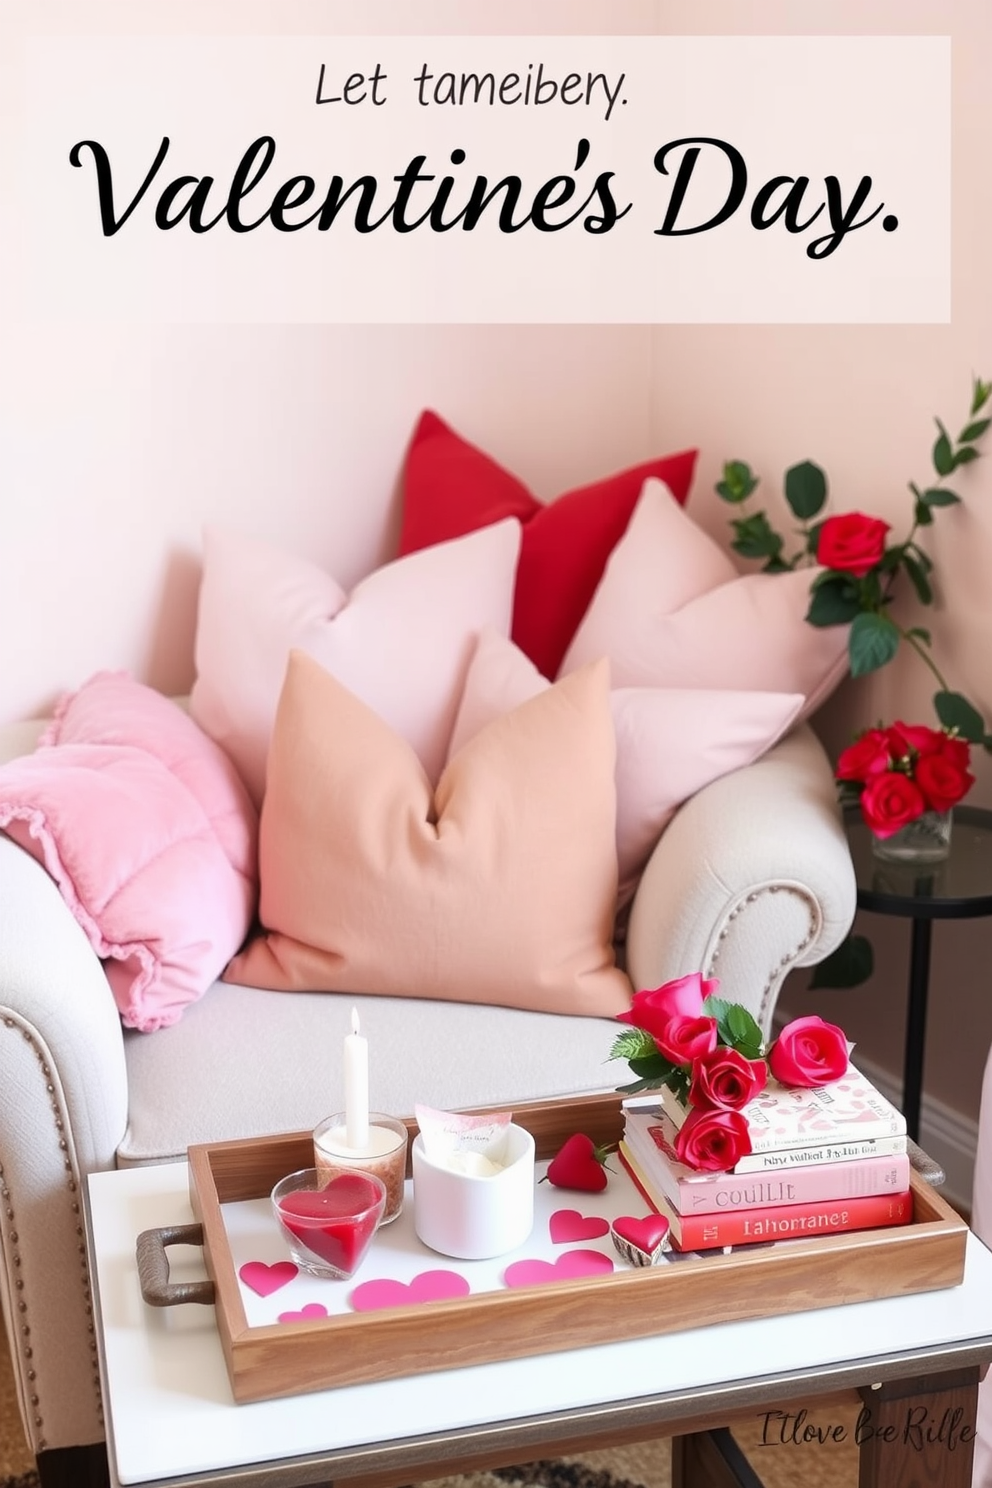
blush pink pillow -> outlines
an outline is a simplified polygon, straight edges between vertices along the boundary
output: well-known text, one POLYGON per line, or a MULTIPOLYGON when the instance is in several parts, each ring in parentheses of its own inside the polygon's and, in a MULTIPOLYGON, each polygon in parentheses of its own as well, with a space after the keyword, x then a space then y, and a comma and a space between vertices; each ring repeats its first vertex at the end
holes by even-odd
POLYGON ((782 574, 737 575, 733 567, 725 579, 712 579, 726 559, 717 545, 682 510, 659 481, 647 481, 625 534, 611 554, 601 583, 562 663, 562 676, 603 655, 610 659, 613 685, 744 689, 804 694, 801 717, 808 717, 830 694, 848 672, 848 626, 814 627, 805 620, 815 567, 782 574))
POLYGON ((615 966, 611 941, 616 890, 614 750, 606 663, 581 670, 482 730, 447 765, 434 789, 410 745, 310 657, 293 652, 274 728, 260 836, 261 920, 266 932, 231 962, 225 980, 282 990, 331 990, 476 1002, 562 1013, 613 1016, 630 1006, 631 984, 615 966))
POLYGON ((125 1026, 147 1032, 175 1023, 187 1005, 203 995, 244 940, 254 916, 257 888, 257 814, 230 760, 176 704, 123 674, 99 673, 61 704, 37 751, 0 767, 0 826, 45 867, 101 960, 125 1026))
MULTIPOLYGON (((794 723, 803 705, 802 695, 704 689, 622 688, 610 692, 610 704, 616 739, 616 843, 619 879, 618 910, 630 901, 648 857, 678 806, 713 780, 760 757, 794 723)), ((453 756, 494 719, 541 693, 549 685, 525 655, 510 641, 490 630, 481 635, 469 671, 451 742, 453 756)))
POLYGON ((520 537, 520 522, 510 518, 480 531, 397 560, 373 572, 347 594, 331 576, 312 562, 236 532, 215 528, 206 529, 195 651, 197 674, 190 699, 191 715, 234 761, 257 805, 264 794, 269 741, 290 650, 297 647, 314 657, 411 744, 432 781, 440 774, 475 637, 485 624, 509 634, 520 537))

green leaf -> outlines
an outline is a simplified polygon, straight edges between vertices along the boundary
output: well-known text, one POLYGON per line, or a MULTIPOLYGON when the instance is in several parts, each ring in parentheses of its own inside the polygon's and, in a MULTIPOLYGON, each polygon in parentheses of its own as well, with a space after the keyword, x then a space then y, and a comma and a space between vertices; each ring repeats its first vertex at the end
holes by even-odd
POLYGON ((892 660, 896 654, 901 639, 899 629, 887 616, 863 611, 854 617, 848 643, 851 673, 853 677, 863 676, 880 668, 892 660))
POLYGON ((608 1057, 610 1059, 626 1059, 645 1058, 657 1053, 657 1047, 651 1035, 641 1029, 632 1026, 626 1028, 616 1036, 608 1057))
POLYGON ((759 481, 745 462, 739 461, 726 462, 723 468, 723 479, 717 483, 715 489, 724 500, 734 504, 739 504, 747 499, 757 487, 759 481))
POLYGON ((921 499, 916 502, 914 510, 914 521, 916 525, 923 526, 927 526, 932 524, 934 519, 930 508, 926 502, 921 499))
POLYGON ((872 974, 874 962, 872 946, 865 936, 850 934, 834 951, 814 968, 809 989, 840 989, 853 988, 868 980, 872 974))
POLYGON ((851 622, 860 613, 860 600, 857 585, 847 576, 828 572, 813 582, 808 610, 805 618, 809 624, 822 627, 851 622))
POLYGON ((982 716, 963 695, 945 690, 936 693, 933 700, 935 711, 942 725, 948 729, 955 729, 962 738, 972 743, 984 742, 985 730, 982 716))
POLYGON ((634 1095, 642 1093, 649 1090, 657 1089, 662 1082, 657 1080, 641 1079, 616 1088, 616 1093, 628 1095, 634 1095))
POLYGON ((964 465, 971 463, 980 458, 980 452, 971 445, 963 445, 952 455, 952 469, 964 465))
POLYGON ((926 605, 931 604, 933 599, 932 590, 927 576, 917 558, 907 552, 903 560, 905 569, 912 583, 920 602, 926 605))
POLYGON ((980 412, 992 394, 992 382, 986 383, 976 377, 973 381, 973 394, 970 412, 972 417, 980 412))
POLYGON ((731 1004, 727 1017, 727 1026, 731 1037, 729 1041, 735 1049, 748 1059, 758 1059, 763 1051, 763 1039, 761 1030, 750 1012, 740 1004, 731 1004))
POLYGON ((922 627, 911 627, 906 631, 907 636, 916 638, 928 647, 932 646, 932 637, 930 631, 922 627))
POLYGON ((921 499, 930 507, 944 507, 954 504, 960 504, 961 498, 955 493, 947 489, 937 487, 929 489, 922 493, 921 499))
POLYGON ((940 433, 933 446, 932 457, 934 467, 938 475, 943 478, 951 473, 954 468, 954 458, 950 439, 939 420, 936 420, 940 433))
POLYGON ((786 499, 791 510, 800 520, 806 521, 815 516, 822 510, 827 498, 827 482, 825 474, 821 468, 811 461, 804 461, 793 466, 786 472, 784 486, 786 499))
POLYGON ((768 559, 766 563, 763 565, 762 572, 769 573, 785 573, 793 571, 793 566, 787 563, 778 553, 768 559))
POLYGON ((961 433, 958 442, 961 444, 976 440, 982 437, 992 423, 992 419, 986 418, 969 423, 961 433))
POLYGON ((732 521, 731 525, 735 535, 731 545, 733 549, 745 558, 773 558, 780 555, 783 544, 783 538, 773 530, 765 512, 760 512, 750 516, 732 521))

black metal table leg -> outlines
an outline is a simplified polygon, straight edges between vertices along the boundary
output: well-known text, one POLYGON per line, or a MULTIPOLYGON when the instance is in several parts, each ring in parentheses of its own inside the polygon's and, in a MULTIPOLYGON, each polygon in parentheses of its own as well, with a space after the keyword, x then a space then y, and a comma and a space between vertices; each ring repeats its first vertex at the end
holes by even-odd
POLYGON ((909 982, 904 1067, 902 1108, 906 1117, 908 1134, 912 1140, 918 1141, 922 1092, 932 925, 929 918, 912 919, 909 982))

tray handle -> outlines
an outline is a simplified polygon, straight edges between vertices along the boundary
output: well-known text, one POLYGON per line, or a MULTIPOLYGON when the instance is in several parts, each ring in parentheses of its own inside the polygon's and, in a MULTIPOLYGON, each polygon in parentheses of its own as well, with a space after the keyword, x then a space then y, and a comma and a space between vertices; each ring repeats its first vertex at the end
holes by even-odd
POLYGON ((143 1231, 137 1237, 136 1254, 141 1294, 145 1302, 153 1306, 164 1307, 190 1303, 214 1304, 216 1298, 215 1283, 208 1279, 186 1282, 170 1282, 166 1247, 171 1244, 203 1245, 203 1226, 197 1223, 193 1224, 167 1226, 143 1231))

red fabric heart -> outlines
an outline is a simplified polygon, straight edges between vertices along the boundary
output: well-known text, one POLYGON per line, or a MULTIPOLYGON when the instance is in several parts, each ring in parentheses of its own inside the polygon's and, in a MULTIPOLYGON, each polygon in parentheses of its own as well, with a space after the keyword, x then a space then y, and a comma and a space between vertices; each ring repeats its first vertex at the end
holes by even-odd
POLYGON ((607 1173, 601 1162, 597 1159, 595 1145, 586 1134, 577 1133, 567 1139, 548 1167, 547 1178, 555 1186, 591 1192, 599 1192, 606 1188, 608 1181, 607 1173))
POLYGON ((245 1285, 262 1297, 267 1297, 288 1284, 298 1273, 298 1268, 292 1261, 281 1261, 270 1265, 260 1261, 252 1261, 244 1264, 239 1270, 239 1277, 245 1285))
POLYGON ((350 1304, 357 1311, 368 1311, 467 1296, 471 1289, 467 1279, 459 1273, 449 1270, 437 1269, 419 1273, 408 1284, 389 1278, 380 1278, 361 1283, 350 1294, 350 1304))
POLYGON ((551 1214, 549 1222, 549 1232, 552 1242, 557 1244, 597 1238, 609 1233, 609 1220, 596 1216, 585 1216, 575 1209, 561 1209, 551 1214))
POLYGON ((648 1254, 652 1254, 664 1240, 670 1229, 669 1220, 659 1215, 650 1215, 640 1218, 621 1216, 613 1220, 612 1228, 618 1236, 648 1254))
POLYGON ((553 1262, 534 1259, 515 1262, 508 1266, 504 1274, 504 1282, 509 1288, 526 1287, 551 1282, 607 1273, 614 1271, 614 1264, 611 1258, 598 1251, 588 1250, 573 1250, 566 1253, 553 1262))

